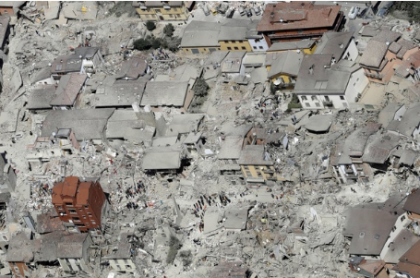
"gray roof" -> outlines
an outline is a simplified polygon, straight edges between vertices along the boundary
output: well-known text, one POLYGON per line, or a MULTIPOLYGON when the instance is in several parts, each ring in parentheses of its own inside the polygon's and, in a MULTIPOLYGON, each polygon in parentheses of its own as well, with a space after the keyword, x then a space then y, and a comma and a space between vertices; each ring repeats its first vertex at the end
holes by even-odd
POLYGON ((343 230, 343 235, 352 238, 348 253, 351 255, 369 255, 378 256, 387 240, 391 230, 402 211, 402 205, 400 202, 404 197, 403 193, 391 197, 384 203, 375 203, 361 204, 350 208, 343 213, 346 217, 346 221, 343 230))
POLYGON ((3 47, 4 43, 5 42, 7 38, 7 34, 9 27, 10 20, 10 16, 6 14, 2 14, 4 15, 0 15, 0 47, 4 48, 3 47))
POLYGON ((189 84, 188 82, 168 81, 155 81, 153 82, 149 82, 147 83, 141 103, 142 106, 148 105, 153 106, 171 106, 182 107, 185 101, 189 84))
POLYGON ((344 94, 349 80, 351 76, 351 72, 336 65, 331 66, 332 56, 331 54, 315 54, 311 55, 305 55, 302 61, 295 87, 294 92, 300 94, 344 94))
POLYGON ((404 229, 400 231, 400 232, 397 236, 389 245, 389 247, 388 252, 385 253, 382 259, 387 263, 398 263, 400 258, 416 243, 418 242, 420 238, 411 231, 407 229, 404 229))
POLYGON ((37 262, 49 262, 56 261, 58 257, 57 256, 57 248, 63 234, 61 231, 56 231, 58 232, 53 232, 46 235, 41 236, 40 240, 40 244, 39 248, 35 254, 35 258, 34 261, 37 262))
POLYGON ((240 69, 242 65, 242 60, 246 53, 245 51, 232 51, 228 53, 228 54, 225 58, 221 64, 221 71, 224 73, 239 73, 240 69))
POLYGON ((27 109, 50 109, 52 108, 50 104, 50 103, 56 96, 56 85, 38 85, 40 86, 36 86, 33 90, 31 90, 29 94, 28 99, 27 109))
POLYGON ((246 67, 260 67, 264 65, 266 56, 265 53, 255 53, 249 52, 244 56, 242 64, 246 67))
POLYGON ((220 66, 222 62, 229 52, 227 51, 213 51, 204 63, 203 71, 204 71, 203 77, 207 80, 213 78, 217 77, 221 70, 220 66))
POLYGON ((371 39, 373 40, 385 43, 387 42, 391 43, 390 44, 395 41, 402 36, 401 35, 401 34, 390 30, 385 28, 382 28, 380 32, 371 39))
POLYGON ((238 164, 243 165, 271 165, 274 163, 270 160, 264 160, 265 152, 264 146, 262 145, 247 145, 242 149, 241 154, 238 163, 238 164))
POLYGON ((218 40, 222 41, 235 40, 246 40, 247 28, 245 24, 241 26, 222 26, 218 36, 218 40))
POLYGON ((274 61, 272 61, 270 70, 267 77, 271 78, 279 74, 285 74, 293 76, 297 76, 299 72, 304 55, 302 52, 298 53, 290 50, 290 51, 278 53, 273 53, 272 57, 274 61))
POLYGON ((137 112, 137 113, 132 110, 116 110, 109 119, 107 125, 106 138, 111 139, 121 138, 126 140, 132 143, 136 143, 145 142, 151 143, 156 130, 155 125, 155 121, 153 112, 137 112))
POLYGON ((363 65, 370 67, 379 68, 384 58, 387 51, 388 47, 385 42, 381 42, 376 40, 371 39, 368 43, 366 48, 359 62, 362 66, 363 65))
POLYGON ((117 249, 115 253, 112 253, 102 257, 103 260, 118 259, 131 259, 132 254, 131 251, 131 243, 130 243, 126 241, 120 241, 118 244, 117 249))
POLYGON ((420 191, 417 187, 417 189, 413 190, 409 196, 408 196, 406 201, 404 204, 403 209, 406 211, 412 212, 413 213, 420 214, 420 191))
POLYGON ((201 132, 195 133, 197 132, 190 132, 186 137, 181 140, 183 144, 194 144, 198 142, 202 137, 202 133, 201 132))
POLYGON ((120 70, 117 74, 116 78, 119 79, 127 78, 128 79, 136 79, 140 76, 144 75, 146 70, 148 66, 147 62, 144 58, 135 56, 123 62, 120 70))
POLYGON ((146 80, 120 80, 115 82, 112 86, 108 86, 102 85, 98 86, 96 93, 92 102, 93 107, 131 107, 133 103, 140 104, 141 99, 143 95, 146 84, 146 80))
POLYGON ((32 261, 34 257, 33 250, 34 252, 34 242, 27 237, 24 232, 21 232, 10 239, 9 243, 9 247, 6 256, 6 261, 11 262, 23 262, 28 263, 32 261))
POLYGON ((392 120, 393 122, 396 113, 402 106, 401 104, 390 102, 392 103, 390 103, 382 109, 378 116, 378 123, 382 124, 384 128, 385 126, 385 129, 392 120))
POLYGON ((309 40, 311 39, 307 40, 303 40, 286 42, 279 42, 273 43, 267 51, 268 52, 280 51, 293 50, 299 50, 303 49, 310 48, 315 44, 315 40, 309 40))
POLYGON ((86 239, 88 235, 88 234, 75 233, 71 233, 69 234, 65 234, 61 237, 61 241, 58 243, 57 250, 57 257, 61 259, 64 258, 82 258, 83 256, 83 244, 86 239))
POLYGON ((115 110, 111 108, 106 108, 104 109, 92 109, 70 110, 53 110, 49 112, 42 125, 42 137, 50 137, 54 131, 55 132, 60 128, 71 128, 75 134, 75 135, 78 140, 103 139, 105 127, 109 118, 115 110))
POLYGON ((372 27, 374 26, 366 25, 368 26, 364 26, 361 34, 363 36, 372 37, 378 34, 381 30, 378 28, 372 27))
POLYGON ((414 130, 419 126, 420 122, 420 115, 419 111, 420 107, 420 103, 414 103, 410 105, 410 106, 404 114, 401 120, 397 119, 398 120, 393 120, 387 127, 388 130, 394 131, 409 137, 413 135, 414 130))
POLYGON ((318 43, 314 54, 331 54, 333 58, 334 58, 338 61, 341 59, 344 53, 351 41, 353 37, 352 32, 339 32, 329 31, 324 33, 321 39, 318 43))
POLYGON ((51 77, 51 67, 49 66, 45 66, 39 69, 33 74, 32 75, 30 79, 30 83, 33 84, 40 81, 51 77))
POLYGON ((329 129, 332 123, 333 117, 330 115, 316 115, 309 118, 305 125, 305 128, 310 131, 315 132, 327 132, 329 129))
POLYGON ((242 124, 236 125, 234 122, 230 121, 226 121, 228 122, 224 122, 220 128, 220 132, 227 136, 241 136, 244 138, 249 131, 251 130, 252 126, 251 124, 242 124))
POLYGON ((99 48, 93 47, 80 47, 75 49, 75 53, 70 55, 66 55, 57 57, 52 64, 51 69, 51 73, 59 73, 80 72, 82 65, 82 59, 92 59, 94 55, 98 52, 99 48))
POLYGON ((163 147, 175 145, 178 141, 178 136, 166 136, 162 137, 157 137, 153 139, 152 147, 163 147))
POLYGON ((51 106, 68 106, 73 105, 78 95, 86 81, 88 77, 86 74, 73 73, 61 77, 59 84, 56 91, 56 97, 50 102, 51 106))
POLYGON ((218 47, 219 45, 218 38, 221 27, 219 23, 214 22, 200 21, 191 21, 184 30, 180 46, 183 48, 187 47, 212 47, 210 46, 218 47))
POLYGON ((154 148, 147 150, 143 158, 143 163, 142 165, 144 170, 162 170, 179 169, 181 165, 181 155, 180 151, 176 151, 171 148, 160 147, 154 148))
POLYGON ((407 150, 403 150, 400 158, 399 163, 400 165, 413 166, 413 165, 418 157, 420 156, 420 153, 409 149, 405 149, 407 150))
POLYGON ((337 152, 340 153, 333 164, 333 165, 348 164, 352 164, 352 161, 349 156, 358 157, 362 157, 369 137, 378 131, 381 125, 379 124, 370 122, 365 127, 360 127, 351 133, 344 141, 341 145, 340 143, 338 149, 337 147, 337 152))
POLYGON ((221 149, 219 150, 218 159, 239 159, 241 152, 244 139, 244 137, 242 136, 226 136, 224 140, 222 141, 221 145, 221 149))
POLYGON ((401 137, 389 132, 384 134, 377 134, 372 142, 367 145, 362 158, 364 162, 371 163, 379 164, 383 164, 387 160, 391 153, 398 145, 401 137))
POLYGON ((167 129, 166 134, 167 135, 172 135, 185 134, 190 132, 194 130, 197 131, 198 128, 200 123, 203 119, 204 118, 204 114, 192 114, 188 113, 186 114, 182 114, 174 115, 167 129))
POLYGON ((243 230, 246 228, 246 224, 248 217, 248 208, 243 208, 231 207, 225 209, 224 217, 225 219, 223 225, 225 229, 236 229, 243 230))

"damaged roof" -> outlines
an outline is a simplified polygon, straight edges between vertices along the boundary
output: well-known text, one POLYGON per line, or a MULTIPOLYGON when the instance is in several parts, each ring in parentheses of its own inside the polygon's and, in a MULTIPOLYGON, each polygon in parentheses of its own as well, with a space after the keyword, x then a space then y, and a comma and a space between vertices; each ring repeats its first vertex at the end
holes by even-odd
POLYGON ((276 42, 272 44, 266 52, 286 51, 289 50, 301 50, 311 48, 315 45, 316 41, 314 40, 309 39, 305 39, 305 40, 292 41, 288 42, 276 42))
POLYGON ((218 158, 219 159, 239 159, 241 152, 244 139, 244 137, 242 136, 226 136, 221 142, 221 147, 219 151, 218 158))
POLYGON ((75 103, 76 99, 80 92, 88 77, 86 74, 73 73, 71 74, 65 75, 61 77, 59 84, 56 91, 56 96, 50 103, 51 106, 70 106, 75 103))
POLYGON ((146 152, 143 158, 143 163, 142 165, 144 170, 164 170, 179 169, 181 165, 181 155, 180 151, 177 151, 171 148, 161 147, 155 147, 146 151, 146 152))
POLYGON ((61 259, 68 258, 82 258, 83 256, 83 246, 86 239, 89 235, 85 233, 68 233, 70 234, 65 234, 61 237, 61 241, 58 243, 57 250, 57 257, 61 259))
POLYGON ((189 82, 169 81, 155 81, 151 82, 148 82, 141 101, 141 105, 144 106, 148 105, 153 106, 172 106, 179 107, 183 106, 185 101, 189 85, 189 82))
POLYGON ((387 133, 374 136, 373 141, 369 143, 366 147, 362 158, 364 162, 376 164, 384 164, 389 157, 392 151, 398 146, 401 139, 401 136, 388 132, 387 133))
POLYGON ((80 140, 102 139, 104 134, 106 123, 115 110, 111 108, 106 108, 102 109, 91 109, 69 110, 53 110, 49 112, 42 125, 42 130, 41 137, 49 137, 60 128, 71 128, 75 134, 76 138, 80 140))
POLYGON ((392 195, 385 203, 370 203, 362 204, 349 208, 345 213, 346 221, 343 230, 343 235, 347 237, 351 237, 351 243, 348 253, 351 255, 364 255, 379 256, 380 253, 387 240, 390 233, 397 219, 402 213, 402 201, 405 195, 403 194, 392 195))
POLYGON ((98 86, 92 102, 93 107, 131 107, 135 103, 139 105, 143 95, 146 84, 146 80, 117 80, 114 84, 110 86, 102 85, 98 86))
POLYGON ((268 158, 266 161, 265 156, 265 149, 263 145, 247 145, 242 149, 241 154, 238 163, 238 164, 243 165, 271 165, 274 163, 268 158))

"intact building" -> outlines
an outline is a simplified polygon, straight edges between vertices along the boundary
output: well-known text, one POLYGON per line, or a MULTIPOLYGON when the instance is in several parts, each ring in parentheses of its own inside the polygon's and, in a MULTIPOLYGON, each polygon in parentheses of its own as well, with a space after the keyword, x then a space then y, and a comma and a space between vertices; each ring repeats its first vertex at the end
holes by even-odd
POLYGON ((85 232, 91 229, 100 229, 102 221, 102 217, 106 214, 107 207, 107 203, 105 195, 99 183, 97 182, 81 182, 78 177, 71 176, 65 178, 64 182, 56 183, 53 188, 52 201, 59 216, 62 221, 76 226, 80 231, 85 232))
POLYGON ((341 6, 337 5, 314 5, 310 2, 287 2, 282 3, 275 3, 267 4, 262 18, 257 27, 257 31, 263 35, 269 46, 274 42, 283 41, 289 41, 320 37, 326 32, 331 30, 338 31, 342 25, 344 16, 340 10, 341 6))
POLYGON ((184 5, 183 1, 133 1, 133 6, 136 7, 136 10, 140 18, 144 21, 149 21, 147 20, 156 21, 184 21, 188 19, 189 13, 187 9, 184 5))

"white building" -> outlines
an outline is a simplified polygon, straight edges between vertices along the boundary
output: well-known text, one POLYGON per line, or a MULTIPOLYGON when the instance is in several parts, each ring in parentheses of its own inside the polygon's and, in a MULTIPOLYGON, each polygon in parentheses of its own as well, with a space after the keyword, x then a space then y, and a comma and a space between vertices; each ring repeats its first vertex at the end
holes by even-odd
POLYGON ((347 108, 352 103, 356 102, 369 82, 363 71, 359 66, 348 60, 341 60, 337 64, 332 54, 315 54, 305 56, 302 62, 294 92, 298 97, 303 108, 312 109, 337 108, 335 109, 347 108))

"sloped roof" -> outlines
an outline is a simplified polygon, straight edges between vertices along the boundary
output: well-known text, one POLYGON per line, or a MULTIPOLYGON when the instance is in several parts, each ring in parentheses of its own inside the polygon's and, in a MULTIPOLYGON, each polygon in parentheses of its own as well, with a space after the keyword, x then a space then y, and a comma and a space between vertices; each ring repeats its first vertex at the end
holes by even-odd
POLYGON ((68 106, 73 105, 78 95, 86 81, 88 77, 86 74, 72 73, 73 74, 68 74, 61 77, 59 84, 56 91, 56 97, 49 103, 53 106, 68 106))
POLYGON ((309 2, 284 2, 280 3, 270 3, 266 5, 263 15, 257 27, 258 32, 280 31, 309 29, 326 27, 326 28, 334 26, 335 21, 339 13, 341 6, 337 5, 314 5, 309 2))
POLYGON ((270 70, 267 77, 271 78, 279 74, 285 74, 293 76, 297 76, 299 72, 302 61, 304 56, 301 52, 299 53, 295 51, 289 50, 289 51, 278 53, 274 53, 277 57, 272 63, 270 70))

